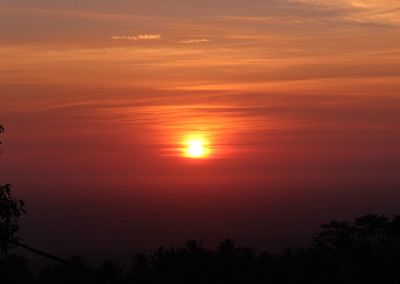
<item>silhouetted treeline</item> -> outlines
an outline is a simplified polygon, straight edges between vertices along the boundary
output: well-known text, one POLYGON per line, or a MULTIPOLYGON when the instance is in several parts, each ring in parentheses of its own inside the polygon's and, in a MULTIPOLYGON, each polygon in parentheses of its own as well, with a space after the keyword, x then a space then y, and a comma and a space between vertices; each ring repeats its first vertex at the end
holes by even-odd
MULTIPOLYGON (((100 267, 92 268, 98 275, 61 264, 49 265, 40 271, 33 273, 26 258, 15 255, 9 255, 1 261, 0 272, 0 283, 44 283, 53 283, 169 283, 181 284, 194 283, 319 283, 400 283, 400 216, 391 218, 375 215, 368 215, 349 222, 333 222, 321 226, 321 231, 314 236, 312 243, 309 247, 289 248, 278 254, 273 254, 250 247, 237 246, 230 238, 222 242, 216 250, 205 249, 199 241, 187 241, 183 247, 161 248, 149 255, 139 254, 134 256, 129 264, 121 264, 110 261, 104 261, 100 267)), ((68 262, 80 267, 87 267, 82 257, 72 257, 68 262)))

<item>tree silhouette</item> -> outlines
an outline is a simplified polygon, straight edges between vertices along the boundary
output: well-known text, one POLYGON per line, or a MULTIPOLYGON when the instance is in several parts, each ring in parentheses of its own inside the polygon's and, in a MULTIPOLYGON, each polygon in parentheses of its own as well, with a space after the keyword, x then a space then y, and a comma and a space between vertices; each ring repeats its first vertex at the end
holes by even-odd
MULTIPOLYGON (((32 275, 27 263, 27 261, 24 257, 13 255, 9 255, 9 251, 12 246, 14 246, 18 239, 16 235, 19 229, 18 221, 21 214, 25 212, 23 201, 14 199, 11 194, 11 185, 8 184, 0 186, 0 270, 1 280, 5 281, 5 283, 25 283, 31 279, 32 275)), ((4 132, 4 127, 0 124, 0 134, 4 132)))
POLYGON ((24 204, 23 200, 18 200, 14 199, 11 195, 11 185, 7 184, 0 187, 0 259, 6 256, 11 246, 16 243, 18 239, 15 235, 19 229, 18 221, 22 213, 25 213, 24 204))
POLYGON ((400 217, 396 216, 391 219, 380 215, 370 214, 355 219, 353 222, 335 221, 322 225, 322 231, 315 236, 313 249, 323 263, 326 270, 329 266, 329 272, 336 276, 336 282, 343 282, 345 278, 348 281, 369 283, 372 281, 388 283, 393 279, 399 280, 399 276, 396 271, 400 264, 400 217))
MULTIPOLYGON (((15 235, 19 229, 18 221, 21 215, 21 214, 25 212, 24 207, 24 202, 21 200, 17 200, 12 197, 11 192, 11 184, 7 184, 0 186, 0 259, 3 259, 7 254, 12 244, 19 240, 15 236, 15 235)), ((4 132, 4 127, 0 124, 0 133, 4 132)))
POLYGON ((210 250, 203 247, 200 241, 188 240, 183 247, 161 248, 149 255, 138 254, 133 257, 131 262, 125 266, 110 260, 104 262, 98 267, 93 269, 103 276, 99 277, 92 273, 87 273, 90 268, 80 256, 66 259, 65 263, 51 264, 33 275, 25 258, 9 254, 7 265, 0 266, 0 283, 81 283, 90 284, 133 283, 154 284, 158 283, 191 284, 234 284, 263 283, 278 284, 301 283, 313 284, 328 283, 383 283, 396 284, 400 283, 400 275, 398 271, 400 264, 400 216, 389 218, 379 215, 369 214, 350 221, 335 221, 322 225, 320 231, 315 235, 312 245, 308 247, 288 248, 277 254, 272 254, 266 251, 257 252, 254 248, 237 245, 232 239, 227 239, 220 243, 216 250, 210 250), (14 275, 5 282, 3 281, 7 275, 14 275))

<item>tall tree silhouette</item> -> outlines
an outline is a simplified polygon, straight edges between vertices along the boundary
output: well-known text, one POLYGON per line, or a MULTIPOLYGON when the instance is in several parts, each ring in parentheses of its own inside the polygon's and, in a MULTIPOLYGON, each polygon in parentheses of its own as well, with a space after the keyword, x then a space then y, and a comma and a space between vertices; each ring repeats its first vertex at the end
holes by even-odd
MULTIPOLYGON (((0 259, 3 259, 7 254, 12 244, 17 242, 18 240, 15 235, 19 229, 18 221, 22 213, 25 213, 24 206, 24 202, 21 200, 14 199, 11 194, 11 184, 0 185, 0 259)), ((0 133, 4 133, 4 127, 0 124, 0 133)))
POLYGON ((357 282, 393 283, 389 281, 393 279, 399 280, 399 276, 397 272, 400 262, 400 217, 396 216, 391 219, 380 215, 370 214, 355 219, 353 222, 333 221, 327 224, 321 226, 322 231, 315 236, 314 241, 314 248, 319 260, 323 262, 325 269, 329 268, 330 272, 336 277, 336 283, 343 283, 343 281, 357 282))
POLYGON ((7 184, 0 187, 0 259, 6 256, 11 246, 17 242, 18 238, 15 236, 19 229, 18 221, 21 215, 21 214, 25 212, 24 205, 24 201, 14 199, 11 195, 11 185, 7 184))

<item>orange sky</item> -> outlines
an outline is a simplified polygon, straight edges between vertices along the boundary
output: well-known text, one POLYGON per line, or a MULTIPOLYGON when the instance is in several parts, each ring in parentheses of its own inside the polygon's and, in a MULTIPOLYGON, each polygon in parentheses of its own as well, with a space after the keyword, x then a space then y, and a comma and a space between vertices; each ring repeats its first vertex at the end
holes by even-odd
MULTIPOLYGON (((136 247, 145 247, 199 237, 212 240, 229 236, 241 240, 261 243, 281 239, 300 218, 307 220, 302 232, 326 219, 374 210, 388 212, 397 207, 400 163, 400 3, 396 0, 229 0, 97 1, 3 0, 0 5, 0 121, 7 129, 3 139, 0 173, 1 181, 12 183, 28 204, 30 214, 26 218, 26 238, 40 246, 55 240, 66 242, 65 231, 76 239, 72 249, 90 249, 91 243, 80 239, 83 228, 100 222, 105 228, 127 233, 121 244, 134 235, 126 228, 140 226, 143 233, 134 236, 136 247), (212 151, 207 159, 195 161, 182 157, 181 144, 187 135, 201 135, 208 139, 212 151), (74 223, 75 213, 67 205, 55 210, 54 205, 60 198, 82 207, 82 224, 74 223), (276 229, 276 216, 284 216, 285 221, 276 229), (275 232, 272 237, 259 231, 272 228, 275 232), (116 224, 111 221, 114 216, 125 220, 116 224)), ((303 238, 299 237, 286 238, 287 243, 303 238)), ((99 244, 108 239, 99 237, 99 244)), ((84 233, 98 235, 98 231, 84 233)))

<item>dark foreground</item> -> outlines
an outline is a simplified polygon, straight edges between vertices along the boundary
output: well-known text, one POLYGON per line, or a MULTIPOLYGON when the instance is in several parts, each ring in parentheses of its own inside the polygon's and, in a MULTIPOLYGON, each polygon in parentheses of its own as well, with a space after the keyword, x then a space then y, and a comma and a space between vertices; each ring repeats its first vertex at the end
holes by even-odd
POLYGON ((321 226, 321 231, 316 234, 310 247, 289 248, 282 253, 275 255, 249 247, 236 246, 234 241, 228 239, 222 242, 216 250, 206 250, 198 241, 189 241, 181 248, 162 248, 149 255, 134 255, 130 263, 123 265, 106 260, 100 267, 87 267, 82 257, 72 257, 64 264, 55 263, 46 267, 40 271, 33 273, 26 258, 11 254, 2 258, 0 266, 0 284, 17 283, 53 283, 57 284, 68 283, 196 283, 351 283, 400 283, 400 215, 391 219, 376 215, 368 215, 349 222, 333 222, 321 226))

